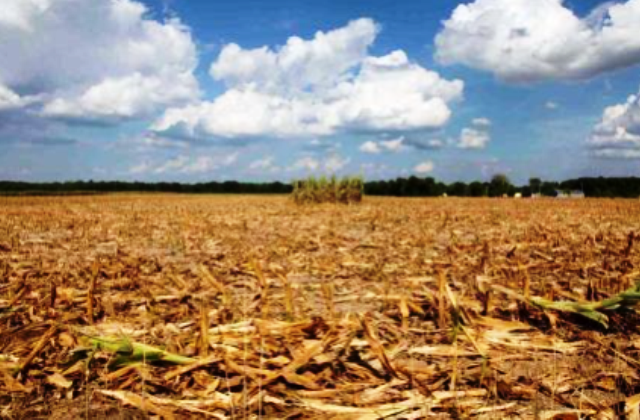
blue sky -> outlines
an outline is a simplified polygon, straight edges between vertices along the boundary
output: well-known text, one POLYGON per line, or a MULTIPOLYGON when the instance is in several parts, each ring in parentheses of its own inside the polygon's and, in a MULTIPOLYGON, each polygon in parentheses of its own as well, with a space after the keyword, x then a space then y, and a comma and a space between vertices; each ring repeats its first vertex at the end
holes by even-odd
POLYGON ((446 181, 486 179, 501 171, 520 184, 533 176, 556 180, 579 176, 640 175, 640 36, 640 0, 613 2, 544 0, 406 1, 276 1, 240 0, 232 2, 197 0, 6 0, 0 20, 0 100, 0 179, 41 180, 96 179, 202 181, 214 179, 287 180, 312 173, 363 174, 368 180, 413 175, 432 176, 446 181))

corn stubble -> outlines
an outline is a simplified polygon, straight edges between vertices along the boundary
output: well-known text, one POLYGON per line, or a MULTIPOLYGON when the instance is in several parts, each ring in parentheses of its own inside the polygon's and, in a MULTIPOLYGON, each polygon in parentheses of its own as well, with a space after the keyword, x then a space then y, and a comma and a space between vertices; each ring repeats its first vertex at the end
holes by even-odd
POLYGON ((597 419, 638 418, 640 376, 638 317, 640 251, 633 244, 640 227, 640 204, 634 201, 527 201, 443 199, 406 200, 369 198, 357 207, 296 206, 286 198, 118 195, 89 197, 2 199, 0 210, 0 417, 109 418, 157 416, 161 418, 327 418, 353 419, 484 418, 597 419))

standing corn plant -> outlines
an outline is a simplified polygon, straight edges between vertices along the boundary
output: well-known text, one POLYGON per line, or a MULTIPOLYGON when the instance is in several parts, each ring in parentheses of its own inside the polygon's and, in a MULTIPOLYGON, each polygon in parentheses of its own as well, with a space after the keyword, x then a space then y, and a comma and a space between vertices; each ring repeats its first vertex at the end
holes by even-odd
POLYGON ((364 180, 360 177, 345 177, 340 180, 334 175, 328 180, 324 175, 318 179, 312 176, 304 180, 296 180, 292 182, 293 188, 292 196, 295 204, 341 203, 346 204, 360 203, 364 194, 364 180))

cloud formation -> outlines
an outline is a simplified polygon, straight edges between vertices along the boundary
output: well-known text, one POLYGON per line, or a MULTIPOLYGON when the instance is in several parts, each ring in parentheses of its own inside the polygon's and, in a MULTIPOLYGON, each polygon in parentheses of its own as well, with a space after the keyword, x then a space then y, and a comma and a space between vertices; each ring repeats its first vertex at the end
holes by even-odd
POLYGON ((475 128, 463 128, 461 132, 460 137, 457 143, 457 147, 461 149, 484 149, 490 141, 490 137, 488 132, 484 130, 480 130, 475 128))
POLYGON ((418 174, 422 174, 423 175, 431 172, 434 170, 435 166, 432 161, 428 160, 420 163, 413 168, 414 172, 418 174))
POLYGON ((346 167, 351 162, 351 158, 342 156, 336 153, 320 158, 309 156, 305 156, 298 159, 293 164, 289 166, 288 171, 295 172, 315 172, 319 170, 332 174, 340 171, 346 167))
POLYGON ((298 137, 318 137, 347 132, 411 131, 437 128, 446 124, 451 116, 450 104, 462 98, 463 82, 459 80, 448 81, 412 61, 400 49, 382 57, 368 56, 368 51, 376 38, 379 28, 373 20, 364 18, 350 22, 344 27, 326 32, 317 32, 312 39, 306 40, 293 36, 283 46, 275 48, 244 49, 236 44, 227 44, 211 67, 211 77, 227 86, 227 90, 215 99, 188 106, 169 109, 152 125, 152 130, 164 135, 186 138, 224 138, 229 139, 259 137, 289 138, 298 137))
POLYGON ((133 166, 129 169, 129 173, 133 175, 152 174, 156 175, 177 174, 184 174, 188 175, 209 173, 225 167, 231 166, 237 162, 238 156, 238 152, 222 156, 196 156, 178 155, 163 162, 153 163, 146 161, 133 166))
POLYGON ((618 158, 635 159, 640 158, 640 90, 638 94, 629 96, 626 102, 608 107, 604 110, 600 121, 593 129, 590 137, 587 142, 589 147, 593 149, 593 155, 597 157, 610 158, 618 158))
POLYGON ((276 164, 274 156, 267 156, 260 159, 255 160, 249 164, 248 168, 250 172, 264 173, 268 172, 273 173, 278 172, 282 169, 276 164))
POLYGON ((566 6, 562 0, 477 0, 471 3, 459 5, 448 20, 443 21, 443 28, 436 38, 436 59, 443 64, 460 64, 490 72, 501 79, 514 82, 533 82, 543 80, 574 80, 590 78, 603 73, 635 65, 640 63, 640 38, 637 31, 640 26, 640 0, 629 0, 625 2, 606 2, 592 11, 588 16, 581 18, 566 6))
POLYGON ((482 127, 489 127, 493 124, 491 122, 488 118, 482 117, 478 118, 476 118, 472 120, 472 124, 475 126, 482 127))
POLYGON ((175 17, 162 22, 150 19, 146 7, 140 2, 133 0, 3 0, 3 11, 0 16, 0 111, 31 105, 30 115, 38 114, 44 117, 67 120, 109 123, 146 116, 167 106, 194 100, 199 96, 199 88, 193 72, 197 64, 196 48, 188 28, 175 17))
POLYGON ((365 153, 376 154, 383 152, 398 152, 404 149, 404 143, 405 137, 401 136, 394 139, 388 140, 382 140, 377 142, 371 141, 367 141, 360 146, 359 150, 365 153))
POLYGON ((25 99, 21 97, 7 87, 0 84, 0 111, 10 110, 15 109, 22 107, 25 103, 25 99))
POLYGON ((359 148, 360 151, 364 153, 374 154, 378 154, 382 152, 377 142, 371 141, 366 141, 366 142, 362 144, 359 148))

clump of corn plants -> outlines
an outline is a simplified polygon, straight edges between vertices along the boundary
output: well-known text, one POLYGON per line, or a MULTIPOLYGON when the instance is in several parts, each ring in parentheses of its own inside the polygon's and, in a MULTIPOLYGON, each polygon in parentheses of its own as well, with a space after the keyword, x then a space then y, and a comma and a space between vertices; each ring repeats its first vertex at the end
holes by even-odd
POLYGON ((361 202, 364 192, 364 180, 360 177, 345 177, 339 180, 335 175, 330 178, 323 176, 319 178, 312 176, 306 179, 293 181, 293 190, 292 194, 293 200, 297 204, 337 203, 349 204, 361 202))

